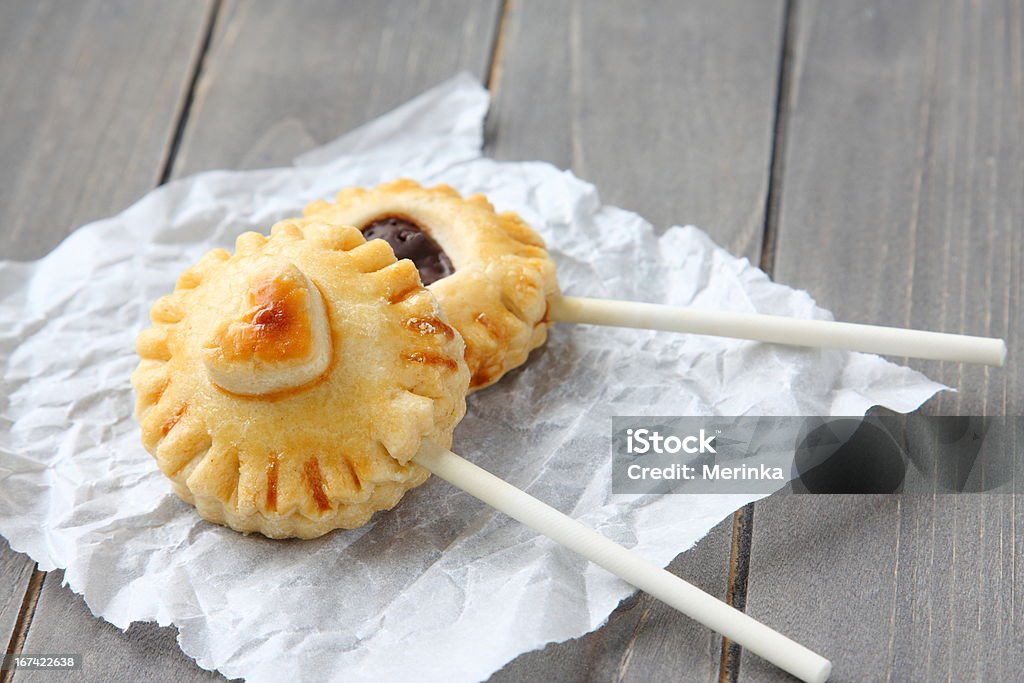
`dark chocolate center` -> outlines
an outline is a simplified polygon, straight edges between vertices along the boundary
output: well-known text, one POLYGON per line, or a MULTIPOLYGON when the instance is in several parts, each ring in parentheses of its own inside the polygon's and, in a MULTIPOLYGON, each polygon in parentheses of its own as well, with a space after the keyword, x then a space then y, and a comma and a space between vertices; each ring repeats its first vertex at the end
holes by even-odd
POLYGON ((418 269, 423 284, 427 286, 455 272, 450 260, 441 247, 415 223, 403 218, 391 216, 376 219, 361 228, 366 240, 383 239, 392 247, 398 259, 410 259, 418 269))

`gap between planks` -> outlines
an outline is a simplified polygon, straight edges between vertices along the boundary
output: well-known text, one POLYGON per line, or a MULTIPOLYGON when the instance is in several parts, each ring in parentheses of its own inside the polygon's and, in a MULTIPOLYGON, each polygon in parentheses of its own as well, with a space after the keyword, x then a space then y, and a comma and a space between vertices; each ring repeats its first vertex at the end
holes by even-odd
POLYGON ((191 75, 181 105, 177 114, 173 132, 157 183, 158 186, 166 184, 171 177, 194 100, 195 92, 207 57, 211 46, 213 37, 223 0, 213 0, 208 13, 202 33, 202 38, 194 60, 191 66, 191 75))
POLYGON ((494 35, 490 58, 486 73, 486 81, 483 86, 488 90, 492 101, 496 98, 500 79, 508 17, 514 0, 501 0, 494 31, 494 35))
MULTIPOLYGON (((765 217, 764 236, 760 265, 770 276, 774 262, 775 240, 783 165, 790 71, 790 50, 795 0, 786 0, 783 23, 782 57, 780 61, 776 109, 765 217)), ((171 139, 156 185, 165 184, 171 177, 191 110, 197 85, 209 52, 223 0, 213 0, 204 27, 200 44, 191 67, 190 79, 177 115, 171 139)), ((753 523, 753 503, 734 513, 726 601, 743 611, 745 604, 753 523)), ((47 574, 35 568, 30 579, 7 652, 21 652, 47 574)), ((494 100, 499 88, 507 20, 514 0, 501 0, 490 62, 487 69, 485 86, 494 100)), ((723 638, 719 681, 736 681, 739 673, 740 647, 723 638)), ((0 683, 9 683, 14 671, 2 671, 0 675, 0 683)))
MULTIPOLYGON (((38 565, 35 565, 24 595, 6 652, 11 655, 21 654, 32 618, 36 609, 46 573, 38 569, 38 565)), ((14 668, 0 670, 0 683, 10 683, 15 672, 14 668)))
MULTIPOLYGON (((726 602, 741 611, 745 611, 753 528, 754 504, 750 503, 733 514, 732 534, 727 583, 726 602)), ((721 650, 719 676, 719 683, 737 683, 742 650, 740 645, 723 636, 721 650)))
MULTIPOLYGON (((796 29, 796 0, 785 0, 783 11, 781 51, 779 60, 773 137, 770 158, 769 179, 765 202, 765 218, 759 267, 771 277, 774 270, 784 168, 790 101, 793 73, 792 54, 796 29)), ((734 513, 726 601, 735 608, 745 612, 754 521, 754 503, 750 503, 734 513)), ((737 683, 739 676, 742 647, 723 636, 718 683, 737 683)))
MULTIPOLYGON (((161 170, 156 185, 164 185, 170 177, 193 100, 195 91, 205 60, 210 48, 213 34, 220 11, 222 0, 213 0, 204 23, 201 40, 190 68, 192 72, 180 107, 177 113, 172 135, 167 147, 167 154, 161 165, 161 170)), ((44 582, 48 574, 42 571, 35 565, 26 589, 10 640, 5 652, 9 654, 21 654, 33 619, 44 582)), ((0 670, 0 683, 11 683, 15 670, 0 670)))

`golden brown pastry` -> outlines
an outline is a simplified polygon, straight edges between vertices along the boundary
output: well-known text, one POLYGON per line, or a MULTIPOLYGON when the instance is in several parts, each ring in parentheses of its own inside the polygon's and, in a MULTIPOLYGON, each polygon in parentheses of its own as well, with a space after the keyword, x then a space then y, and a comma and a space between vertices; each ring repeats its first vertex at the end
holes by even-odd
POLYGON ((204 518, 244 532, 258 531, 269 537, 315 537, 337 528, 353 528, 364 524, 375 511, 394 507, 405 491, 424 482, 429 473, 410 461, 425 438, 449 447, 453 429, 463 415, 469 377, 462 339, 448 324, 410 261, 397 261, 391 248, 382 241, 367 242, 358 230, 318 219, 292 219, 275 224, 269 237, 249 232, 238 237, 234 256, 221 249, 211 251, 179 278, 175 292, 158 300, 151 309, 152 326, 138 335, 137 350, 142 359, 132 378, 143 442, 182 499, 194 504, 204 518))
POLYGON ((370 189, 352 188, 340 191, 334 202, 316 201, 305 208, 306 216, 321 217, 361 229, 368 239, 382 238, 391 244, 399 258, 411 258, 453 325, 462 335, 466 344, 466 358, 471 374, 470 390, 480 389, 498 380, 503 374, 525 362, 529 352, 545 342, 549 325, 547 299, 558 293, 555 269, 541 238, 514 213, 498 213, 483 195, 477 194, 463 198, 452 188, 442 184, 428 189, 411 180, 399 180, 370 189))

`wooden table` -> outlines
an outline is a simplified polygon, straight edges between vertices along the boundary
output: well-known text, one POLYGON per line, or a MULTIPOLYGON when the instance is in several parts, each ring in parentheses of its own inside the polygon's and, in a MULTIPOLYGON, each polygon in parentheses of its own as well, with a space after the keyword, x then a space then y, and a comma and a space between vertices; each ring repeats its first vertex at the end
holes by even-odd
MULTIPOLYGON (((606 202, 638 211, 659 226, 691 221, 786 284, 806 289, 841 319, 1007 337, 1011 360, 1003 371, 927 361, 910 364, 960 390, 929 401, 925 413, 1022 414, 1020 318, 1024 193, 1024 2, 733 0, 718 2, 544 2, 540 0, 299 2, 259 0, 113 1, 7 0, 0 10, 0 254, 25 260, 43 255, 77 225, 118 211, 159 183, 204 169, 274 166, 387 110, 463 69, 478 75, 493 93, 486 150, 497 159, 544 159, 597 183, 606 202)), ((1024 674, 1024 506, 1020 497, 775 496, 737 512, 670 568, 835 660, 835 680, 1020 680, 1024 674)), ((642 594, 627 600, 596 633, 521 656, 495 675, 494 680, 773 681, 788 677, 642 594)), ((92 617, 80 598, 61 586, 61 572, 43 574, 0 541, 0 639, 14 652, 83 652, 105 664, 80 671, 72 680, 212 680, 177 649, 174 629, 137 624, 124 633, 92 617)))

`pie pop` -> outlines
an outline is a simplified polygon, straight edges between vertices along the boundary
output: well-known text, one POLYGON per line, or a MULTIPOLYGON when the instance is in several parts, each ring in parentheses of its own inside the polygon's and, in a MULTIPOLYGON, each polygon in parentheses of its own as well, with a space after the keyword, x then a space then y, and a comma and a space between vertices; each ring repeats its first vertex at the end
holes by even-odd
POLYGON ((425 188, 410 180, 399 180, 370 189, 350 188, 339 192, 335 202, 314 202, 307 206, 304 214, 359 228, 368 239, 380 238, 392 245, 398 258, 409 258, 418 267, 424 284, 435 294, 452 325, 460 332, 466 343, 466 358, 471 374, 470 386, 473 391, 489 385, 525 361, 529 352, 545 343, 549 324, 548 302, 559 294, 554 265, 541 238, 514 213, 498 213, 481 193, 464 198, 447 185, 425 188))
POLYGON ((151 309, 152 326, 141 332, 136 343, 141 360, 132 377, 143 442, 182 499, 194 505, 202 517, 243 532, 258 532, 273 538, 320 536, 334 529, 360 527, 377 511, 395 506, 406 492, 434 473, 806 681, 825 681, 832 665, 822 657, 449 451, 453 429, 463 416, 470 377, 461 336, 448 322, 411 261, 398 259, 385 240, 366 241, 361 231, 317 217, 281 221, 268 236, 248 232, 238 237, 235 254, 214 249, 179 277, 173 293, 158 300, 151 309))
POLYGON ((306 206, 306 216, 321 215, 362 230, 368 237, 388 240, 400 256, 412 258, 452 323, 464 336, 472 378, 471 389, 482 389, 525 361, 526 353, 544 342, 550 322, 589 324, 710 335, 798 346, 831 348, 889 355, 1003 366, 1006 353, 1004 340, 897 328, 724 311, 712 311, 656 304, 560 296, 553 265, 540 237, 512 212, 497 213, 482 194, 462 198, 454 189, 443 185, 427 188, 405 178, 370 189, 350 188, 340 191, 334 202, 318 201, 306 206), (443 269, 431 267, 432 263, 444 263, 443 269))
POLYGON ((142 360, 132 377, 143 442, 182 499, 195 505, 202 517, 244 532, 257 531, 269 537, 315 537, 337 528, 361 527, 375 511, 393 507, 407 490, 427 480, 427 471, 411 462, 424 439, 450 446, 453 429, 464 414, 468 375, 461 338, 448 326, 410 261, 397 261, 390 247, 381 241, 366 242, 358 230, 311 220, 294 220, 275 224, 269 238, 251 231, 238 237, 234 256, 221 249, 211 251, 178 278, 176 290, 151 306, 152 326, 139 335, 136 346, 142 360))

